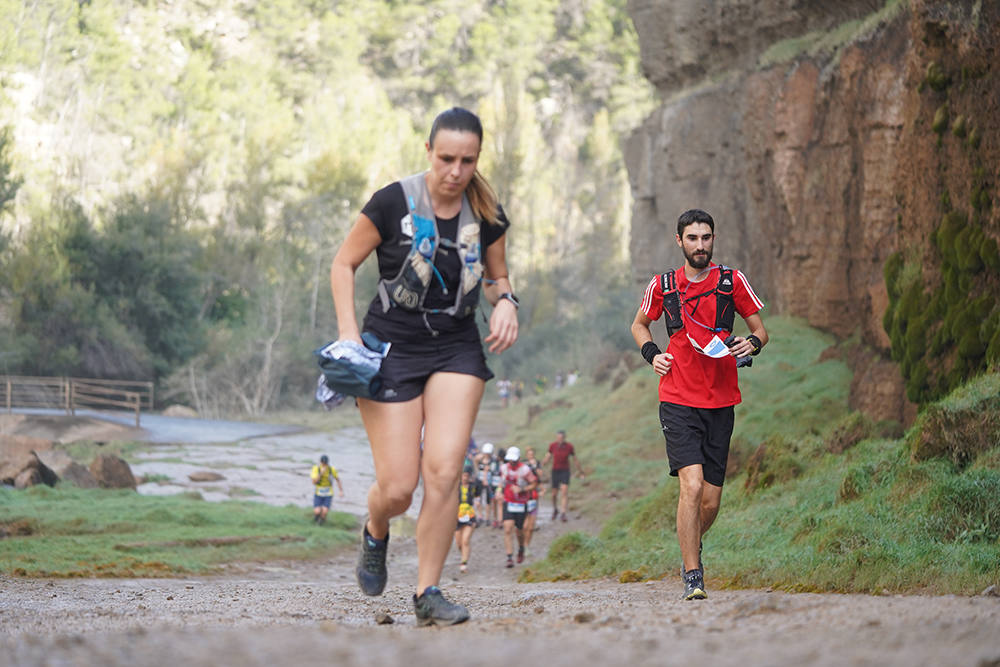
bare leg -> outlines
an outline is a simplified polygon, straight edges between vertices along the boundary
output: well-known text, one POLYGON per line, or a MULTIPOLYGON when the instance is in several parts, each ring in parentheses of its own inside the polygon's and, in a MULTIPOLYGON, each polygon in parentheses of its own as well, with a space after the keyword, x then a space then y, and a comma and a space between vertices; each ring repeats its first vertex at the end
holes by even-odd
POLYGON ((368 506, 369 514, 367 529, 370 535, 377 539, 384 539, 388 533, 390 519, 403 513, 408 509, 418 482, 420 470, 420 430, 423 423, 423 399, 419 397, 403 403, 380 403, 365 399, 358 399, 361 414, 369 439, 373 456, 376 478, 368 493, 368 506))
POLYGON ((560 484, 559 489, 559 497, 560 511, 562 514, 566 514, 568 505, 568 484, 560 484))
POLYGON ((505 550, 508 557, 512 556, 513 552, 513 541, 515 529, 515 522, 511 519, 503 521, 503 534, 505 550))
POLYGON ((698 551, 702 532, 700 511, 702 502, 704 481, 702 465, 696 464, 681 468, 678 472, 680 488, 676 524, 679 543, 685 571, 698 568, 698 551))
POLYGON ((536 518, 535 514, 529 514, 525 519, 523 531, 524 535, 524 546, 526 547, 530 546, 532 536, 536 518))
POLYGON ((706 482, 703 483, 701 506, 700 509, 700 527, 702 536, 706 534, 714 522, 718 514, 720 506, 723 487, 706 482))
POLYGON ((423 501, 417 523, 418 567, 417 595, 422 594, 425 589, 438 583, 450 545, 458 503, 458 489, 464 458, 478 406, 483 394, 485 382, 475 376, 453 373, 435 373, 427 382, 423 396, 425 430, 423 455, 420 467, 423 483, 423 501))

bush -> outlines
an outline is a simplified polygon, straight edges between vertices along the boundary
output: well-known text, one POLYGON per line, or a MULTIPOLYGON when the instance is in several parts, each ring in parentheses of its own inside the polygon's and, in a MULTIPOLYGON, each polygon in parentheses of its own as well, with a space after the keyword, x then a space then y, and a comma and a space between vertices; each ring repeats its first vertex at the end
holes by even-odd
POLYGON ((979 455, 1000 444, 1000 375, 988 374, 969 384, 946 399, 927 406, 907 435, 907 441, 913 460, 918 461, 936 457, 946 458, 959 466, 965 466, 979 455))

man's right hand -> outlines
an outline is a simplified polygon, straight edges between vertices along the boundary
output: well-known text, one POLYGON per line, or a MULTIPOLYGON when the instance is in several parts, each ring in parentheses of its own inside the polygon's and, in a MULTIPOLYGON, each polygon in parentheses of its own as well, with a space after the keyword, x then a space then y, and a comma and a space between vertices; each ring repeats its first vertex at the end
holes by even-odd
POLYGON ((671 370, 673 357, 669 352, 665 352, 655 356, 653 360, 653 369, 659 376, 663 376, 671 370))

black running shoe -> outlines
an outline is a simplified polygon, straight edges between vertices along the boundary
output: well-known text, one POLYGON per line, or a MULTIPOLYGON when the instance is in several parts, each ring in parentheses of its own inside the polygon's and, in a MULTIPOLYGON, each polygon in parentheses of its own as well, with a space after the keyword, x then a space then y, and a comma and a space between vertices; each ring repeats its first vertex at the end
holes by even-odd
POLYGON ((388 532, 384 540, 377 540, 369 534, 366 525, 363 530, 361 551, 356 571, 357 580, 361 589, 366 595, 373 596, 381 595, 387 582, 386 557, 389 538, 388 532))
POLYGON ((514 567, 514 563, 511 554, 508 554, 507 557, 506 568, 512 568, 514 567))
POLYGON ((434 624, 444 626, 457 624, 468 620, 470 616, 468 610, 462 605, 450 602, 444 597, 440 589, 435 586, 430 586, 419 596, 413 596, 417 626, 425 626, 434 624))
POLYGON ((703 575, 701 570, 696 569, 685 572, 683 579, 685 583, 685 591, 683 597, 684 600, 699 600, 706 599, 707 595, 703 579, 703 575))

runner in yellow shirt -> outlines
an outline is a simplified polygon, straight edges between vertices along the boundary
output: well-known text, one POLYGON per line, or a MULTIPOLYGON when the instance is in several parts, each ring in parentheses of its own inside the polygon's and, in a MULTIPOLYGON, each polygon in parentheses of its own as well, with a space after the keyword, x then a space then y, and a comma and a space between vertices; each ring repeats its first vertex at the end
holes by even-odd
POLYGON ((328 455, 321 456, 319 465, 313 465, 311 473, 311 479, 315 487, 314 500, 313 498, 314 516, 313 521, 320 526, 324 522, 331 505, 333 493, 332 484, 336 482, 341 498, 344 498, 344 491, 336 469, 329 465, 328 455))

